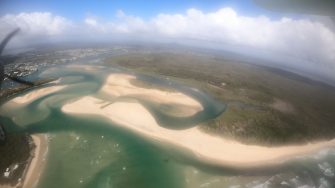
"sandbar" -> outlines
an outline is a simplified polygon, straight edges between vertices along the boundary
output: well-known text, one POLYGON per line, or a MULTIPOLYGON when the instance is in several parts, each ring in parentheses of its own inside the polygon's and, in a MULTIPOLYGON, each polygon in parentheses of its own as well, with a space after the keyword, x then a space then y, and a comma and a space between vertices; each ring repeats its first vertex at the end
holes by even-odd
POLYGON ((312 153, 326 147, 335 146, 335 140, 314 143, 303 145, 295 145, 276 147, 269 147, 254 145, 248 145, 240 143, 236 141, 215 136, 202 132, 199 128, 195 127, 183 130, 174 130, 165 128, 160 126, 148 110, 142 104, 135 102, 115 102, 103 108, 105 101, 90 96, 86 96, 76 101, 67 104, 62 107, 63 112, 71 114, 93 114, 102 116, 109 119, 118 125, 133 131, 149 138, 166 142, 191 151, 199 158, 214 163, 221 165, 228 165, 245 166, 249 167, 263 165, 278 165, 294 157, 312 153))
POLYGON ((158 89, 152 88, 152 89, 137 87, 130 83, 131 79, 136 79, 136 77, 132 75, 122 74, 111 74, 107 79, 104 85, 101 89, 102 93, 109 95, 113 97, 126 96, 138 96, 146 99, 160 104, 173 104, 177 106, 180 106, 179 110, 183 116, 191 116, 198 112, 203 110, 202 105, 196 100, 189 96, 185 94, 180 92, 162 91, 158 89))
POLYGON ((9 101, 9 102, 13 102, 19 104, 23 104, 36 100, 36 99, 47 95, 60 90, 66 87, 67 86, 63 86, 59 85, 57 86, 51 86, 43 88, 37 89, 22 96, 20 96, 16 97, 9 101))

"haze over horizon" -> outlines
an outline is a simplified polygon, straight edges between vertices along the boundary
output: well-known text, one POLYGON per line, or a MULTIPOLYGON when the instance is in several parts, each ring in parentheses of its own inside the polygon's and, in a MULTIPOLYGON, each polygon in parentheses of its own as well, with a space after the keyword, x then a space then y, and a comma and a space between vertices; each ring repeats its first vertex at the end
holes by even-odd
POLYGON ((0 10, 0 27, 1 39, 13 29, 19 27, 22 31, 7 47, 12 48, 44 43, 81 41, 86 42, 106 42, 116 40, 127 40, 164 43, 169 42, 216 49, 223 49, 262 58, 276 62, 281 66, 319 75, 325 80, 335 82, 335 36, 334 25, 327 16, 314 16, 273 12, 258 7, 251 1, 213 1, 206 3, 200 1, 174 2, 176 1, 160 3, 153 1, 146 2, 142 1, 135 2, 127 1, 102 1, 98 4, 91 1, 81 2, 77 1, 65 2, 44 2, 39 0, 23 1, 3 1, 0 10))
POLYGON ((335 188, 335 0, 189 0, 185 1, 75 0, 68 1, 22 0, 0 0, 0 188, 104 188, 125 187, 148 188, 258 188, 262 187, 335 188))

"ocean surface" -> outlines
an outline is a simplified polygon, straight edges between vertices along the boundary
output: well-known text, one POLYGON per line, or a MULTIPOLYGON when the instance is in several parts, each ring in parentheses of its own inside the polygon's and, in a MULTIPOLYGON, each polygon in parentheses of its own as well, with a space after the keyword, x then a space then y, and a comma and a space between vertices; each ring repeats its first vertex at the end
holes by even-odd
MULTIPOLYGON (((61 107, 68 102, 78 99, 83 96, 89 95, 106 100, 111 100, 98 93, 106 78, 110 74, 119 72, 136 75, 138 79, 172 88, 190 96, 199 101, 205 109, 191 117, 175 117, 167 114, 156 105, 141 98, 131 97, 145 106, 154 116, 161 126, 172 129, 186 129, 216 117, 225 111, 227 107, 224 103, 217 101, 207 93, 163 77, 157 77, 135 73, 118 67, 111 67, 103 63, 103 60, 86 59, 77 62, 72 65, 66 65, 47 69, 40 72, 38 78, 60 77, 59 83, 55 85, 67 85, 65 89, 56 92, 37 99, 13 112, 11 116, 4 117, 3 121, 8 132, 46 133, 49 138, 48 154, 46 158, 46 165, 40 180, 37 185, 38 188, 156 188, 180 188, 185 187, 189 188, 204 187, 216 188, 229 187, 233 188, 254 187, 298 187, 305 188, 309 187, 326 188, 335 187, 335 149, 326 149, 309 156, 298 157, 277 168, 264 167, 255 169, 236 168, 232 166, 218 166, 201 161, 189 151, 159 141, 144 137, 124 128, 117 126, 112 122, 100 116, 76 115, 65 114, 61 111, 61 107)), ((27 91, 19 95, 31 92, 27 91)), ((42 87, 48 87, 50 84, 42 87)))

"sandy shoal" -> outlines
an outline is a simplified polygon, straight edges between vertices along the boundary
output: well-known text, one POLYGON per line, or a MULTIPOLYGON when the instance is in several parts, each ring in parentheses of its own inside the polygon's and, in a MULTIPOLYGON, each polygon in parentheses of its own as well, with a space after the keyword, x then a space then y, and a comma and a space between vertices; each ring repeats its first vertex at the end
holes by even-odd
MULTIPOLYGON (((30 188, 35 187, 43 170, 45 163, 45 159, 48 149, 48 140, 47 135, 43 134, 36 134, 31 136, 35 145, 35 149, 34 149, 32 158, 28 167, 23 176, 23 181, 17 186, 25 188, 30 188)), ((16 97, 10 100, 1 106, 0 113, 3 115, 7 114, 14 109, 20 107, 20 106, 31 102, 39 98, 60 90, 67 86, 51 86, 43 88, 39 89, 36 89, 22 96, 16 97)), ((12 185, 8 187, 13 187, 12 185)))
POLYGON ((32 113, 28 110, 21 111, 26 108, 24 106, 28 105, 37 99, 38 99, 47 95, 61 90, 68 86, 50 86, 48 87, 37 89, 35 89, 21 96, 19 96, 7 101, 2 105, 0 107, 0 114, 5 117, 10 117, 14 123, 15 122, 18 125, 22 126, 37 122, 45 118, 48 114, 48 110, 41 111, 41 113, 32 113))
POLYGON ((17 104, 24 104, 35 100, 39 98, 47 95, 60 90, 66 87, 67 86, 49 86, 51 87, 47 87, 34 90, 22 96, 16 97, 9 101, 9 102, 13 102, 17 104))
POLYGON ((31 136, 35 145, 35 148, 33 153, 33 157, 30 163, 27 171, 24 178, 23 179, 23 188, 31 188, 36 186, 43 171, 45 164, 45 159, 48 149, 48 140, 47 135, 43 134, 36 134, 31 136))
POLYGON ((296 156, 307 154, 318 151, 322 148, 335 145, 335 140, 327 141, 304 145, 297 145, 278 147, 269 147, 253 145, 248 145, 242 144, 236 141, 226 139, 210 135, 202 132, 196 127, 184 130, 173 130, 164 128, 159 126, 154 118, 146 108, 140 104, 135 102, 116 102, 111 104, 106 107, 102 108, 107 102, 101 100, 90 96, 86 96, 78 100, 63 106, 62 111, 66 113, 77 114, 93 114, 100 115, 109 119, 121 126, 153 139, 156 139, 188 149, 192 151, 200 158, 218 164, 239 165, 244 166, 275 165, 279 164, 296 156))
POLYGON ((132 75, 122 74, 111 74, 107 79, 103 87, 101 88, 101 92, 111 96, 117 97, 122 96, 135 96, 133 95, 139 96, 151 101, 161 104, 170 104, 179 105, 183 107, 181 109, 183 116, 191 116, 198 112, 203 110, 202 105, 196 100, 191 97, 180 92, 174 92, 162 91, 158 89, 153 89, 143 88, 135 86, 130 83, 131 80, 136 79, 136 77, 132 75))

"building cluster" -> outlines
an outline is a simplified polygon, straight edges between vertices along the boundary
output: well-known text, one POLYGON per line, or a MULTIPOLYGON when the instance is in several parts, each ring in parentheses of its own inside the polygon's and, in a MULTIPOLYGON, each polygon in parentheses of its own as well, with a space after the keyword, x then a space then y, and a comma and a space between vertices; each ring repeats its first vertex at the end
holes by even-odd
POLYGON ((48 67, 74 62, 84 58, 102 55, 103 54, 110 54, 119 49, 111 48, 87 48, 83 49, 73 49, 53 51, 33 51, 20 54, 18 56, 13 63, 5 64, 5 74, 15 77, 24 77, 32 74, 41 69, 48 67))

